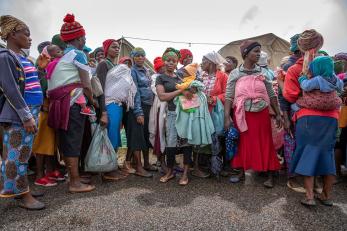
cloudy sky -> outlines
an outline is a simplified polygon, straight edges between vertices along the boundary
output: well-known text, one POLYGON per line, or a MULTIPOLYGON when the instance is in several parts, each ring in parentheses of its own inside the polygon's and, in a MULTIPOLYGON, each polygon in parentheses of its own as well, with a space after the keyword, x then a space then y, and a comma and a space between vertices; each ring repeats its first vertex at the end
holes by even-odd
MULTIPOLYGON (((67 12, 72 12, 75 16, 77 21, 83 25, 86 31, 87 45, 93 49, 101 45, 103 40, 109 38, 134 37, 195 43, 211 43, 226 44, 232 41, 255 36, 271 32, 287 40, 294 34, 299 33, 306 29, 314 28, 323 34, 325 41, 323 49, 332 54, 342 51, 347 51, 346 37, 347 33, 347 0, 293 0, 289 1, 267 0, 237 0, 233 1, 225 0, 200 1, 196 0, 179 0, 171 1, 149 0, 143 1, 81 0, 0 0, 0 14, 11 14, 25 21, 30 26, 33 42, 31 53, 33 57, 37 55, 36 47, 39 42, 46 40, 50 40, 53 35, 59 32, 64 17, 67 12)), ((194 61, 200 62, 202 55, 213 50, 217 51, 223 46, 219 45, 193 45, 185 44, 153 42, 128 39, 133 45, 142 47, 147 51, 147 56, 151 61, 157 56, 162 54, 166 47, 172 46, 178 49, 185 48, 191 49, 194 55, 194 61)))

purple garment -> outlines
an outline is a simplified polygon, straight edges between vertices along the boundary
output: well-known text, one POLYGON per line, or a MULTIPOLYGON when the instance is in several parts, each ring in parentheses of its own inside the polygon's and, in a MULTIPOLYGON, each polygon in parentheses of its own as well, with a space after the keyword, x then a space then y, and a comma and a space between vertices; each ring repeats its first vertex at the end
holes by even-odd
POLYGON ((289 133, 285 132, 284 137, 284 156, 286 164, 288 174, 288 178, 289 177, 295 176, 289 171, 290 169, 292 160, 295 149, 296 144, 295 139, 290 136, 289 133))
POLYGON ((77 88, 81 88, 83 86, 79 83, 73 83, 67 85, 56 88, 52 90, 48 91, 48 97, 50 101, 49 110, 48 120, 48 124, 51 128, 67 130, 69 119, 70 104, 71 96, 71 91, 77 88))

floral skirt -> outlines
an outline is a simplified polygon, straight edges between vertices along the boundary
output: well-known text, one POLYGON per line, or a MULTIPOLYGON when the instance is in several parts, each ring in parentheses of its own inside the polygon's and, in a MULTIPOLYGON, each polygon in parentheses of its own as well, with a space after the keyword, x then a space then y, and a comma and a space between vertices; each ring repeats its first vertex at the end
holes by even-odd
MULTIPOLYGON (((3 152, 1 168, 0 189, 0 197, 11 197, 29 192, 29 186, 27 177, 27 173, 28 161, 31 155, 34 137, 36 135, 27 133, 22 125, 11 124, 3 126, 4 131, 3 138, 3 152)), ((36 106, 31 108, 31 112, 37 122, 40 107, 36 106)))

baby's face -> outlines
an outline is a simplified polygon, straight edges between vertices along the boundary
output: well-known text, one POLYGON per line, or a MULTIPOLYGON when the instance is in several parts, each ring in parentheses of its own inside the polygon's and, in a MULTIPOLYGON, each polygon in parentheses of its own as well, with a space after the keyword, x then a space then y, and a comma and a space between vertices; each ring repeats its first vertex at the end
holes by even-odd
POLYGON ((52 45, 49 51, 50 55, 53 59, 55 58, 59 58, 63 56, 63 52, 58 46, 54 45, 52 45))

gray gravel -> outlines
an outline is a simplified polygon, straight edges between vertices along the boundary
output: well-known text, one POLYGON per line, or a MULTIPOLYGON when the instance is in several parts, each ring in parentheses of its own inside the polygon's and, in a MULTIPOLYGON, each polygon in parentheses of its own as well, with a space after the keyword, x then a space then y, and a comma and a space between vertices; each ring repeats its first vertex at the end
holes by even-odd
POLYGON ((347 183, 341 183, 334 188, 334 199, 335 205, 331 208, 320 205, 313 209, 302 207, 299 202, 303 195, 289 191, 285 186, 285 180, 283 176, 278 179, 279 183, 272 189, 265 189, 260 182, 265 179, 259 179, 251 186, 229 184, 226 177, 220 183, 213 179, 199 179, 192 177, 189 186, 183 187, 178 185, 178 178, 166 184, 159 183, 159 174, 152 179, 146 179, 132 176, 125 180, 117 183, 100 181, 100 177, 94 175, 93 179, 97 187, 96 191, 85 194, 67 194, 66 183, 61 184, 53 188, 44 188, 45 194, 42 200, 47 206, 46 210, 32 212, 16 207, 16 201, 12 199, 0 199, 0 230, 347 230, 347 183))

